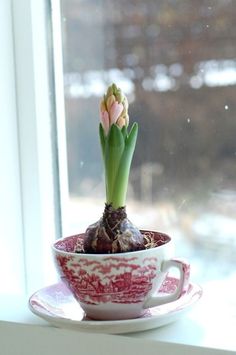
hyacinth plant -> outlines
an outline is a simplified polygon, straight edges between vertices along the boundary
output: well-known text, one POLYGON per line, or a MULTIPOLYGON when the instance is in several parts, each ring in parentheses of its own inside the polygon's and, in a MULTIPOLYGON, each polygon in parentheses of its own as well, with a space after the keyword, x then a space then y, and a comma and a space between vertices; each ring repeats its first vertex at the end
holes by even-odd
POLYGON ((116 85, 112 84, 108 89, 100 104, 100 116, 101 120, 99 128, 100 141, 105 171, 106 201, 104 212, 101 219, 88 227, 85 233, 84 250, 87 253, 114 253, 141 250, 145 248, 145 241, 142 233, 128 220, 126 212, 126 198, 130 169, 136 143, 138 131, 138 124, 135 122, 129 131, 128 101, 126 97, 116 85))
POLYGON ((127 99, 117 87, 114 83, 109 88, 100 105, 100 112, 101 122, 99 128, 100 138, 105 170, 106 194, 107 204, 112 206, 115 209, 125 206, 126 201, 126 197, 130 167, 136 143, 138 131, 138 127, 137 123, 134 123, 129 133, 127 128, 129 123, 128 108, 128 103, 127 99))

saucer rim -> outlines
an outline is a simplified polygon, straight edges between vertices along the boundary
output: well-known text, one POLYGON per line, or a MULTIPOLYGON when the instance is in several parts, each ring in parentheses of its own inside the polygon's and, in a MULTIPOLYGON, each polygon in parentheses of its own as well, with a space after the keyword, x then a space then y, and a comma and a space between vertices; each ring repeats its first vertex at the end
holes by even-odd
MULTIPOLYGON (((174 305, 172 309, 166 312, 158 314, 153 314, 132 319, 114 320, 103 320, 83 319, 79 320, 47 314, 43 312, 43 308, 41 306, 42 312, 34 308, 32 301, 34 297, 44 290, 56 287, 67 287, 61 280, 59 282, 49 285, 38 290, 31 295, 28 301, 28 306, 32 313, 49 322, 50 324, 60 328, 64 327, 65 328, 77 329, 79 331, 92 331, 98 333, 116 334, 129 333, 157 328, 175 321, 179 318, 179 316, 189 311, 195 303, 201 299, 203 292, 202 287, 196 283, 190 282, 189 285, 188 291, 177 300, 147 309, 147 312, 152 309, 159 308, 161 309, 171 304, 174 305)), ((77 305, 81 308, 79 304, 77 305)))

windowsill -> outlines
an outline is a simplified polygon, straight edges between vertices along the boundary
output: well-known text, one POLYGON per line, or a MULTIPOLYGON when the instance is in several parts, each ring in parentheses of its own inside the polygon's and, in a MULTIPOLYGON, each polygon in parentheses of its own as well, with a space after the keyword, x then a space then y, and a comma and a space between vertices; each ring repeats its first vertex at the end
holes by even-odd
POLYGON ((204 296, 192 310, 176 322, 163 327, 143 332, 121 335, 114 335, 83 333, 78 331, 55 328, 31 313, 27 305, 27 298, 23 297, 5 296, 0 296, 0 341, 6 349, 5 353, 10 354, 19 353, 19 348, 25 355, 35 353, 35 347, 39 344, 46 344, 46 349, 43 355, 54 353, 57 349, 57 355, 61 354, 65 354, 65 349, 67 355, 74 354, 76 350, 80 349, 81 353, 89 355, 94 353, 103 355, 110 354, 116 355, 121 353, 122 349, 127 353, 129 348, 132 353, 139 354, 156 354, 157 348, 164 354, 182 354, 187 345, 187 354, 222 354, 235 353, 236 349, 236 339, 235 335, 236 323, 236 315, 234 309, 229 310, 227 297, 222 298, 223 287, 222 283, 216 282, 210 287, 204 289, 204 296), (212 296, 214 290, 218 290, 218 294, 213 301, 212 296), (97 353, 99 348, 102 353, 97 353), (13 351, 18 348, 17 352, 13 351), (68 344, 68 348, 64 347, 68 344))

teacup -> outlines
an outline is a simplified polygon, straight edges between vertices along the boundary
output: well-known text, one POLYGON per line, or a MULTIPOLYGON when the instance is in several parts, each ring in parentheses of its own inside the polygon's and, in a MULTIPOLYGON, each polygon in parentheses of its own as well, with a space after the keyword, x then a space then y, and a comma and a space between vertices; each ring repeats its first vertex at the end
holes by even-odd
POLYGON ((141 231, 145 234, 152 237, 155 241, 157 246, 152 248, 139 251, 113 254, 96 254, 74 253, 78 249, 78 245, 82 245, 84 234, 80 234, 64 238, 56 241, 53 245, 53 252, 57 268, 62 280, 66 283, 88 317, 101 320, 112 320, 136 318, 142 316, 147 308, 171 302, 178 299, 187 290, 190 270, 189 264, 184 260, 173 258, 173 240, 167 235, 162 233, 151 231, 141 231), (173 293, 163 296, 157 294, 166 277, 169 270, 173 267, 179 269, 179 282, 177 288, 173 293))

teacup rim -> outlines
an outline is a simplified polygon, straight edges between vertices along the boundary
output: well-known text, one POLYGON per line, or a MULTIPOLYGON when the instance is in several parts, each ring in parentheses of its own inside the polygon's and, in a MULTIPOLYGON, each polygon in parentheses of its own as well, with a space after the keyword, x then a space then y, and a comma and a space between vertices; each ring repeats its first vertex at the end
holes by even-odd
POLYGON ((54 241, 51 246, 52 250, 63 255, 63 254, 67 256, 76 256, 74 255, 82 256, 102 258, 107 257, 126 256, 131 254, 132 255, 141 254, 146 253, 152 251, 157 248, 161 249, 167 245, 171 245, 170 244, 173 240, 171 236, 166 233, 160 231, 150 230, 146 230, 140 229, 141 232, 148 232, 157 233, 164 236, 168 238, 166 242, 161 245, 155 247, 142 250, 118 253, 109 253, 111 254, 105 253, 81 253, 71 252, 59 249, 55 246, 55 244, 66 239, 67 239, 85 234, 85 232, 78 233, 71 235, 62 237, 54 241))

